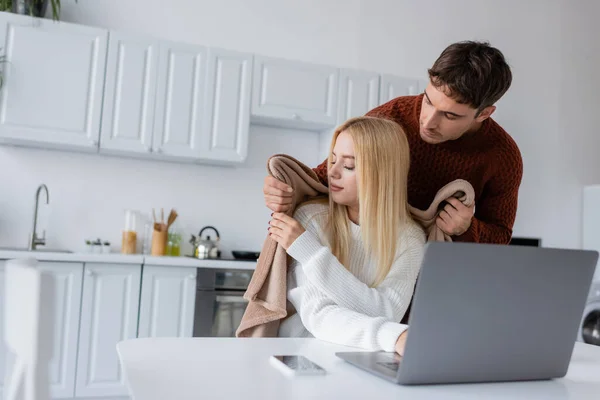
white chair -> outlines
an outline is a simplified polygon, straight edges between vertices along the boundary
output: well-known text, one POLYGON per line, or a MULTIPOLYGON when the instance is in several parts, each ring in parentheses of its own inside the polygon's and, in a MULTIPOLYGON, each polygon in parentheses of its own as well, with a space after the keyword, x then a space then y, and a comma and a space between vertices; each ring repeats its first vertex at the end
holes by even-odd
POLYGON ((55 286, 53 276, 38 269, 36 259, 23 259, 21 260, 11 260, 6 263, 5 274, 5 341, 8 349, 13 355, 14 362, 12 366, 8 366, 5 379, 4 396, 5 400, 49 400, 49 389, 48 366, 52 357, 53 329, 55 286))

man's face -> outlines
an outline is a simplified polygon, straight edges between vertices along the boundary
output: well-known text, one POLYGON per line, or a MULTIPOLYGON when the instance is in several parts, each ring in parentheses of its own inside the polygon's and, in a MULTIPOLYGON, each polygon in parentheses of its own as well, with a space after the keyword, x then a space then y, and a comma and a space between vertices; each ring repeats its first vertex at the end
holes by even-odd
POLYGON ((482 122, 490 116, 495 109, 495 105, 483 109, 480 114, 476 116, 477 110, 466 104, 461 104, 446 95, 443 91, 443 87, 437 88, 430 83, 426 89, 422 104, 420 116, 420 136, 426 142, 432 144, 437 144, 457 139, 467 132, 477 130, 482 122))

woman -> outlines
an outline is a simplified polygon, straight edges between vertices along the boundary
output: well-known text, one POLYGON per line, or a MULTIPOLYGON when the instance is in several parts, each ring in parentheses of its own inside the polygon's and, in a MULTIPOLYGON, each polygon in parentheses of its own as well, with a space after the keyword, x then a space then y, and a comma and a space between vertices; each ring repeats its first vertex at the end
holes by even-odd
POLYGON ((336 129, 333 136, 328 164, 329 186, 329 201, 307 202, 298 207, 293 218, 281 213, 273 214, 269 229, 270 236, 282 246, 293 259, 288 272, 288 299, 298 312, 281 322, 279 336, 311 336, 339 344, 377 350, 403 352, 407 326, 399 324, 411 299, 422 259, 425 235, 422 229, 412 220, 408 210, 407 195, 407 181, 409 165, 409 152, 407 139, 401 127, 393 121, 370 117, 352 118, 336 129))

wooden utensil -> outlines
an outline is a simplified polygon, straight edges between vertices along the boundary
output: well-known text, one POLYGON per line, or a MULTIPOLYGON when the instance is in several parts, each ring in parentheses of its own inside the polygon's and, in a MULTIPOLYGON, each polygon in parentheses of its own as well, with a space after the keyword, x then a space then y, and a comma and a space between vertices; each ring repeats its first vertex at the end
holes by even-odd
POLYGON ((173 209, 171 209, 171 210, 168 217, 167 226, 167 231, 177 217, 178 216, 177 212, 173 209))

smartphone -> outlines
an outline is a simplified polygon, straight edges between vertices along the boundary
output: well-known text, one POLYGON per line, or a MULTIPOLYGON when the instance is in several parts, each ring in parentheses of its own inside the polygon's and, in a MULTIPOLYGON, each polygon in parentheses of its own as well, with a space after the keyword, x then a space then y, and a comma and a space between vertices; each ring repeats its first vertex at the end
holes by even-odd
POLYGON ((270 357, 271 363, 280 370, 289 375, 324 375, 326 371, 322 367, 303 356, 299 355, 274 355, 270 357))

